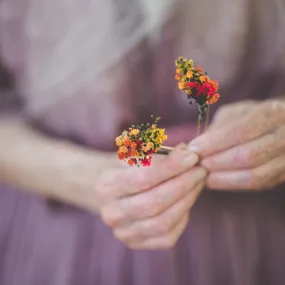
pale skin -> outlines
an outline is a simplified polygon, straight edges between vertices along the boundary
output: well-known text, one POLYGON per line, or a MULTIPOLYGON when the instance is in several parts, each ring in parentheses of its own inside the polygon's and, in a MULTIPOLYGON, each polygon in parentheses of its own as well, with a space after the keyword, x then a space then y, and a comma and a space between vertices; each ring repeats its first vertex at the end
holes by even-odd
POLYGON ((131 168, 120 162, 114 154, 107 155, 102 153, 84 149, 64 141, 56 141, 37 133, 22 122, 6 120, 0 123, 0 180, 9 184, 33 193, 58 200, 99 214, 107 225, 111 227, 116 237, 129 247, 135 249, 159 249, 172 247, 177 241, 187 225, 190 210, 203 188, 207 171, 202 167, 195 167, 198 161, 198 156, 194 153, 184 149, 173 153, 169 156, 155 156, 152 168, 131 168))
POLYGON ((50 139, 34 131, 22 122, 7 120, 0 120, 0 181, 42 196, 53 198, 99 214, 104 222, 112 229, 115 237, 132 249, 162 249, 174 247, 187 225, 191 208, 199 196, 205 184, 211 189, 228 190, 258 190, 277 185, 285 181, 285 108, 282 100, 271 100, 264 102, 243 102, 226 106, 220 109, 207 133, 201 135, 190 144, 197 153, 185 150, 185 146, 180 148, 169 156, 155 156, 152 168, 130 168, 118 161, 114 154, 107 154, 85 149, 67 142, 50 139), (197 166, 199 154, 202 166, 197 166))
POLYGON ((205 167, 210 173, 207 179, 207 187, 211 189, 247 191, 254 190, 264 190, 268 188, 273 187, 285 182, 285 101, 275 99, 262 102, 247 101, 229 105, 221 108, 217 114, 209 131, 194 140, 190 144, 190 148, 196 151, 201 157, 201 165, 205 167))

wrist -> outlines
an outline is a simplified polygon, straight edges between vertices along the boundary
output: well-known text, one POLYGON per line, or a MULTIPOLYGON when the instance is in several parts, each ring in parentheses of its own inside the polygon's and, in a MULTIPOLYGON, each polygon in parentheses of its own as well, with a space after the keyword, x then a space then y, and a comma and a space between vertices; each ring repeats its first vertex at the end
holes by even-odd
POLYGON ((61 142, 55 142, 54 153, 53 152, 54 159, 50 160, 48 168, 49 177, 47 179, 49 182, 49 187, 45 192, 45 196, 59 201, 92 211, 97 211, 99 208, 98 202, 96 198, 96 188, 95 186, 100 174, 113 158, 114 155, 86 149, 68 142, 61 142))

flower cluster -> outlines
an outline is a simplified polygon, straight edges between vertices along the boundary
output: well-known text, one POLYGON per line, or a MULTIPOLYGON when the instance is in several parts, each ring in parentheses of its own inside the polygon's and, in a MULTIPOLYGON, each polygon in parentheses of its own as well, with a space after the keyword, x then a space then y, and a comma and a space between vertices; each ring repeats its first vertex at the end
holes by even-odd
POLYGON ((148 124, 135 125, 131 126, 128 130, 123 131, 122 135, 119 136, 115 139, 116 145, 118 148, 118 158, 127 162, 130 166, 134 165, 141 166, 150 166, 151 164, 152 154, 156 153, 162 146, 162 143, 167 139, 167 135, 165 135, 165 129, 158 128, 157 124, 160 118, 156 118, 153 124, 147 123, 148 124))
POLYGON ((213 104, 219 100, 220 96, 217 92, 219 87, 217 81, 212 80, 208 77, 207 73, 203 73, 202 69, 194 66, 193 60, 188 60, 180 56, 175 62, 177 68, 175 78, 178 82, 178 88, 183 91, 187 94, 189 99, 192 99, 198 103, 198 105, 213 104))

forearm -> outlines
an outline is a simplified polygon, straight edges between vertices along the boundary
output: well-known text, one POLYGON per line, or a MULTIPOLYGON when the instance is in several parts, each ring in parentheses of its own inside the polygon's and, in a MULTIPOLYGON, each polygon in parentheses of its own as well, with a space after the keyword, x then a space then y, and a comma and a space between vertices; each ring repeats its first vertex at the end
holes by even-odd
MULTIPOLYGON (((72 195, 76 195, 81 185, 76 185, 76 177, 82 169, 82 165, 86 165, 86 168, 90 167, 92 162, 92 168, 95 173, 100 161, 96 161, 96 152, 92 152, 92 157, 89 151, 71 144, 65 141, 55 140, 38 133, 21 121, 8 119, 0 119, 0 182, 11 185, 17 188, 34 193, 63 200, 72 199, 72 195)), ((98 154, 98 160, 103 158, 98 154)))

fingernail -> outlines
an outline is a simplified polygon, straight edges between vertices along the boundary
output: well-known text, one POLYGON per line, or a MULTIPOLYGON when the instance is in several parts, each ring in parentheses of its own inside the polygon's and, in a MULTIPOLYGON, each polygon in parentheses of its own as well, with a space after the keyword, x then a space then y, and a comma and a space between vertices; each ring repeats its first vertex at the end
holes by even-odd
POLYGON ((197 179, 198 180, 204 179, 206 177, 207 173, 207 171, 203 168, 198 168, 196 171, 195 176, 197 179))
POLYGON ((190 153, 186 155, 183 160, 183 164, 186 166, 193 166, 197 163, 199 159, 197 155, 194 153, 190 153))
POLYGON ((200 150, 198 145, 192 144, 193 143, 189 144, 187 148, 189 148, 187 149, 193 152, 198 153, 199 153, 199 149, 200 150))

